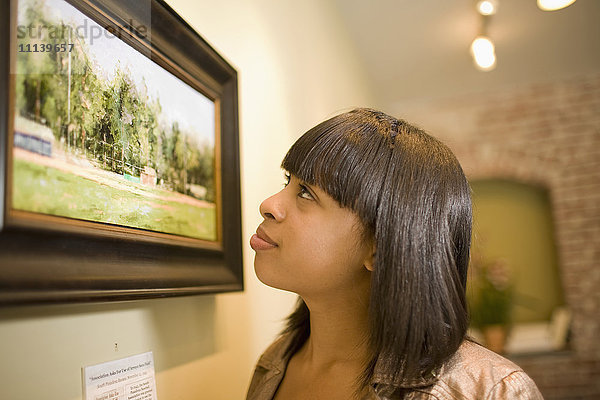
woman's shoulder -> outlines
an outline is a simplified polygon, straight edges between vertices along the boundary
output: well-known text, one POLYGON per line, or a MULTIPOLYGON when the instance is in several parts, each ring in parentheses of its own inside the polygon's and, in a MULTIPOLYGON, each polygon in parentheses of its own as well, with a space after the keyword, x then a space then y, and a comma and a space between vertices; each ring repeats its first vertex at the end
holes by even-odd
POLYGON ((477 372, 482 373, 489 374, 491 378, 495 378, 502 377, 513 372, 522 371, 520 367, 512 361, 490 350, 478 343, 469 339, 465 339, 454 356, 450 359, 446 368, 451 373, 456 373, 463 371, 473 374, 477 372))
POLYGON ((440 393, 439 398, 493 399, 543 399, 537 387, 531 378, 515 363, 501 356, 470 340, 465 340, 456 353, 440 371, 437 383, 433 386, 431 394, 440 393))

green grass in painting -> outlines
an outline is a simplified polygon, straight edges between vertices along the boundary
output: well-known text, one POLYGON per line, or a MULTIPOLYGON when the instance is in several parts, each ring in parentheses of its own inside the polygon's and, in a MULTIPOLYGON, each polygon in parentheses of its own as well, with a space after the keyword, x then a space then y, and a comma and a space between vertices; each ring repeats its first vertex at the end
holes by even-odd
MULTIPOLYGON (((16 158, 14 162, 13 189, 13 208, 21 210, 86 220, 102 222, 139 228, 208 240, 216 240, 216 216, 214 207, 202 208, 188 204, 145 196, 116 188, 73 174, 67 173, 57 169, 43 166, 16 158)), ((149 194, 155 194, 163 197, 168 196, 170 192, 144 186, 143 191, 149 194)), ((137 184, 136 188, 139 193, 141 185, 137 184)))

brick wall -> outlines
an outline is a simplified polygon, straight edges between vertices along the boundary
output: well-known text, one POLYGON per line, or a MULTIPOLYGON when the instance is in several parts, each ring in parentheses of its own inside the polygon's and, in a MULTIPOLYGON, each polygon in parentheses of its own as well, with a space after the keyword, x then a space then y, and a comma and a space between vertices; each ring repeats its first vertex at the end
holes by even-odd
POLYGON ((421 126, 450 145, 457 155, 469 178, 505 178, 544 186, 549 190, 552 206, 559 265, 566 303, 573 313, 570 347, 567 351, 550 354, 523 356, 514 359, 535 380, 546 399, 600 399, 600 73, 556 82, 516 87, 493 93, 461 96, 457 98, 396 105, 393 113, 421 126))

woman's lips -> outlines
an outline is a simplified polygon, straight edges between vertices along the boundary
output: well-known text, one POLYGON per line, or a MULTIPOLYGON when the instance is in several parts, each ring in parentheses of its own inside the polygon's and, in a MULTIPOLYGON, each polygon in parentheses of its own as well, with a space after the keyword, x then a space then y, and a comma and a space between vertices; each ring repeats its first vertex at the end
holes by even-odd
POLYGON ((271 239, 269 237, 259 225, 257 233, 253 235, 250 239, 250 244, 253 250, 257 251, 258 250, 266 250, 275 248, 278 245, 271 239))

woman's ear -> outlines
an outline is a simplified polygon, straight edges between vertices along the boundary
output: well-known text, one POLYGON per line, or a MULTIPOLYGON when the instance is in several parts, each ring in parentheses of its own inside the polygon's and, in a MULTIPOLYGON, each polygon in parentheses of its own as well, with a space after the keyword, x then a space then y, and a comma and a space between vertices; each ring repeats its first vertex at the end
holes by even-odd
POLYGON ((375 271, 374 270, 374 266, 375 250, 375 244, 373 244, 372 251, 370 254, 370 255, 365 261, 364 265, 367 270, 371 272, 375 271))

